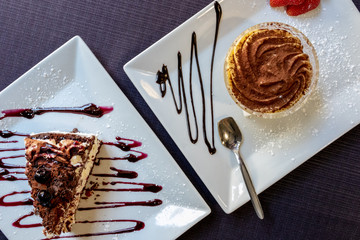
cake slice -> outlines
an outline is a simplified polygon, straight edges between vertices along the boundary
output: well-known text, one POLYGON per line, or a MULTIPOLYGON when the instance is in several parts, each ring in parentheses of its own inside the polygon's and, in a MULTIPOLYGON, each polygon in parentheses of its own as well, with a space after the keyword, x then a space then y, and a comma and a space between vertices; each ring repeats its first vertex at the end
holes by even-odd
POLYGON ((81 194, 85 186, 90 173, 93 167, 95 158, 102 143, 95 135, 76 133, 48 132, 31 135, 25 139, 25 156, 27 161, 25 173, 31 188, 31 194, 35 213, 41 217, 44 228, 43 232, 46 237, 58 236, 63 232, 68 232, 75 221, 75 213, 79 203, 81 194))

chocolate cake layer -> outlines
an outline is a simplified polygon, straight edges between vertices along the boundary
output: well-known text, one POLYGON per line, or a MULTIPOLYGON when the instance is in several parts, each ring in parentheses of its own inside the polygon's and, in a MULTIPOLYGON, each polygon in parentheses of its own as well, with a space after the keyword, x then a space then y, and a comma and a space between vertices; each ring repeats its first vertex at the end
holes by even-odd
POLYGON ((97 153, 101 144, 97 137, 93 135, 74 133, 48 132, 50 133, 41 133, 32 135, 25 139, 25 156, 27 160, 26 169, 25 173, 31 187, 31 195, 33 199, 33 204, 35 209, 35 213, 43 219, 42 224, 44 227, 44 234, 48 237, 56 236, 71 230, 71 226, 75 221, 75 214, 80 198, 81 193, 85 185, 92 168, 97 153))

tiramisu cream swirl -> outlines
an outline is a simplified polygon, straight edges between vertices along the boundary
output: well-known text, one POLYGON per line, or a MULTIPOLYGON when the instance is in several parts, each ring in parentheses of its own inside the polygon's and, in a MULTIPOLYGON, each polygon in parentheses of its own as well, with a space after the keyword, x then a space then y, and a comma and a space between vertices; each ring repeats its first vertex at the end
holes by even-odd
POLYGON ((246 110, 262 113, 275 113, 289 108, 301 99, 307 92, 311 84, 313 73, 313 69, 308 55, 304 53, 301 40, 288 31, 281 29, 256 29, 246 33, 235 41, 230 49, 226 59, 226 79, 230 94, 246 110))

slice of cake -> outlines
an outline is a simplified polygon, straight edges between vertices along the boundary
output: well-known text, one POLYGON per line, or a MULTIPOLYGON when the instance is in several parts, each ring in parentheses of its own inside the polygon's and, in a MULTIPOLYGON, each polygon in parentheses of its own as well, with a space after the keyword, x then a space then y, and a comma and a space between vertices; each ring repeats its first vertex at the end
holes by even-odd
POLYGON ((25 138, 25 154, 27 162, 25 171, 31 190, 31 195, 33 199, 33 205, 35 209, 35 213, 43 219, 42 224, 44 227, 43 233, 48 237, 57 236, 64 232, 70 231, 72 225, 75 221, 75 213, 79 203, 81 194, 85 186, 90 173, 93 167, 94 161, 102 142, 94 135, 77 133, 48 132, 31 135, 30 137, 25 138))

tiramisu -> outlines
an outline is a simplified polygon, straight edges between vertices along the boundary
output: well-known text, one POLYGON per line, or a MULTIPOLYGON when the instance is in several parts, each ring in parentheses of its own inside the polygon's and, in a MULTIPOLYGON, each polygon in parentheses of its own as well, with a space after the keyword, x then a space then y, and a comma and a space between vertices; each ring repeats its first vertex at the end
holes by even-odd
POLYGON ((291 27, 285 24, 275 23, 267 23, 251 28, 239 36, 231 47, 226 58, 225 69, 225 79, 228 90, 235 101, 246 111, 252 114, 263 116, 281 112, 288 110, 302 101, 315 86, 316 80, 314 70, 317 66, 317 58, 310 42, 304 37, 305 40, 300 39, 301 33, 297 31, 294 35, 291 27), (310 52, 306 53, 304 50, 304 41, 310 48, 310 52), (315 60, 316 66, 311 65, 315 60))

